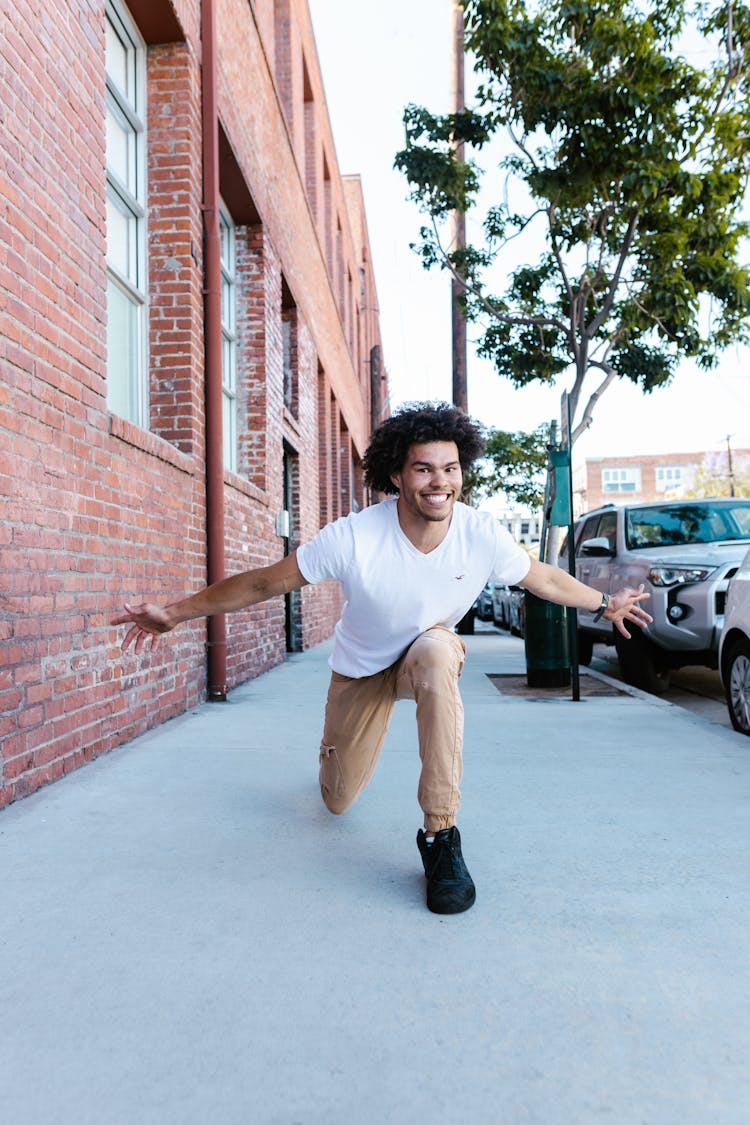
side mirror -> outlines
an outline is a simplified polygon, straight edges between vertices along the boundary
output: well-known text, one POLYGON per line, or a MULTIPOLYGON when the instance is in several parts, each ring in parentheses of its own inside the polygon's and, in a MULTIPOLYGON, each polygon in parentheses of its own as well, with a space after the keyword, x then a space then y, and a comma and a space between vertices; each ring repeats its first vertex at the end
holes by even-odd
POLYGON ((580 546, 579 553, 589 557, 610 557, 614 556, 615 552, 610 545, 609 540, 605 537, 597 537, 584 541, 580 546))

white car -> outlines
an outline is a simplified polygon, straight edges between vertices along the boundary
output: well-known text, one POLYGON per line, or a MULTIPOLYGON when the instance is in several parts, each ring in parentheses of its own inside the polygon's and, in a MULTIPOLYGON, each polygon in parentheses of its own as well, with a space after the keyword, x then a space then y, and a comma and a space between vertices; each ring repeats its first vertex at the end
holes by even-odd
POLYGON ((724 622, 719 649, 719 669, 726 694, 728 710, 732 724, 736 730, 750 736, 750 551, 748 551, 738 570, 729 583, 727 597, 724 622))

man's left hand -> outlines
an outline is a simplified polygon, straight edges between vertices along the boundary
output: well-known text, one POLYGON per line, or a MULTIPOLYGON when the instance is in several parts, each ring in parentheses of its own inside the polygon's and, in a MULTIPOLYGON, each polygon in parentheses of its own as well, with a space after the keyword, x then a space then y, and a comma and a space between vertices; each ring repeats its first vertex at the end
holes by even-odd
POLYGON ((619 590, 610 597, 609 604, 603 616, 613 624, 623 636, 629 639, 631 635, 623 623, 629 621, 643 628, 653 620, 652 616, 638 603, 644 599, 649 598, 650 594, 646 592, 643 583, 636 589, 626 587, 619 590))

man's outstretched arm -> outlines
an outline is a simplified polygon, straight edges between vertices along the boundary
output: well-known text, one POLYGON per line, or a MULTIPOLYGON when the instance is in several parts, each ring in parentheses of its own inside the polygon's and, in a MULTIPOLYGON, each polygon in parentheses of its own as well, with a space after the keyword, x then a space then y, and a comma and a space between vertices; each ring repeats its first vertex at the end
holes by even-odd
MULTIPOLYGON (((530 569, 520 585, 539 597, 563 605, 595 612, 601 602, 602 592, 582 583, 561 568, 548 565, 532 559, 530 569)), ((649 596, 642 585, 637 589, 624 587, 612 595, 607 608, 602 616, 608 620, 626 637, 630 637, 624 622, 632 622, 642 628, 654 619, 638 604, 649 596)))
POLYGON ((139 653, 150 636, 152 649, 161 635, 169 631, 182 622, 201 617, 239 610, 302 587, 308 584, 297 564, 295 551, 272 565, 240 573, 204 588, 191 596, 163 607, 150 603, 135 605, 125 604, 125 613, 113 620, 113 624, 130 625, 122 644, 123 650, 132 646, 135 653, 139 653))

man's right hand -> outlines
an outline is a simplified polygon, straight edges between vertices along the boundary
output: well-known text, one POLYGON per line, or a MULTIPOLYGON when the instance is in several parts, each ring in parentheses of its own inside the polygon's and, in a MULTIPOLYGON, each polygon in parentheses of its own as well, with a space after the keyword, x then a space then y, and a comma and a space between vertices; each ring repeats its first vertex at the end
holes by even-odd
POLYGON ((123 651, 132 646, 135 653, 139 654, 149 640, 152 652, 157 646, 161 635, 171 630, 177 622, 173 620, 168 610, 153 604, 145 603, 135 606, 125 603, 125 614, 112 620, 114 625, 124 624, 132 626, 125 635, 122 644, 123 651))

